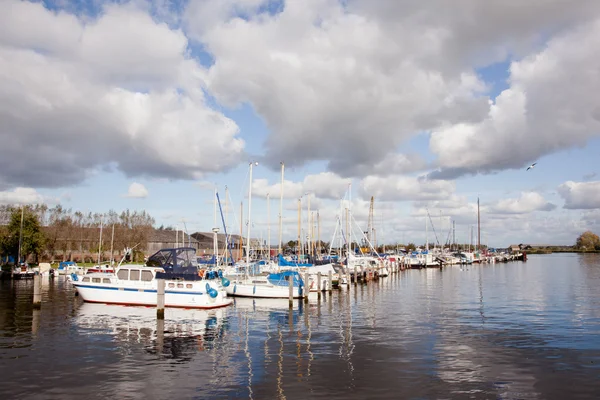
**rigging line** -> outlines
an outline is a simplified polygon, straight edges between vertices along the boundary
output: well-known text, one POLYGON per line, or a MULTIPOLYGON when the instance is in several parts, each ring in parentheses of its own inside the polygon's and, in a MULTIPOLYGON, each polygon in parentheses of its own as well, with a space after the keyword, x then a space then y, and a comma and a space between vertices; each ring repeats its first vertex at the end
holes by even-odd
POLYGON ((431 216, 427 210, 427 216, 429 219, 436 241, 437 244, 440 245, 439 239, 438 239, 436 231, 432 220, 431 216))

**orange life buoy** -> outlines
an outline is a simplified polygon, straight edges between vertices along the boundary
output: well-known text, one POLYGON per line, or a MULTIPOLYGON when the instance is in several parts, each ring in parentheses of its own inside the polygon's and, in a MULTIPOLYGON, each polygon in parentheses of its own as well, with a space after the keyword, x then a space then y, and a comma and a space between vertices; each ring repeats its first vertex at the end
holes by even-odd
POLYGON ((198 273, 198 274, 200 278, 204 278, 206 271, 205 269, 200 269, 198 273))

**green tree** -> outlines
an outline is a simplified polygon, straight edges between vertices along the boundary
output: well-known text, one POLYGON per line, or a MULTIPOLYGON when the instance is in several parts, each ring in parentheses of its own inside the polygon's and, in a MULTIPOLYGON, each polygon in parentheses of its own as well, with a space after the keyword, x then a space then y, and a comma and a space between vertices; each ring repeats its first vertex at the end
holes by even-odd
POLYGON ((582 250, 593 250, 600 247, 600 240, 599 236, 590 231, 586 231, 579 236, 576 241, 575 247, 582 250))
POLYGON ((38 257, 43 250, 45 243, 45 236, 42 231, 38 216, 28 205, 23 208, 16 208, 12 211, 8 225, 6 226, 0 242, 0 251, 5 255, 13 256, 16 260, 19 253, 19 242, 21 242, 20 251, 21 259, 27 259, 28 256, 33 255, 36 262, 38 257))
POLYGON ((408 243, 408 245, 406 247, 406 251, 409 252, 414 251, 416 249, 416 245, 413 243, 408 243))

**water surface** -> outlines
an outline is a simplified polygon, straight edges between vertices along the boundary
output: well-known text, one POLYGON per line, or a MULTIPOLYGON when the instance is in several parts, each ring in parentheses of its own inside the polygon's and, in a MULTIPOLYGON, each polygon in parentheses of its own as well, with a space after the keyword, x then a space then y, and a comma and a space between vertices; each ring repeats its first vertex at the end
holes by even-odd
POLYGON ((562 399, 597 398, 600 387, 600 255, 553 254, 529 257, 528 262, 407 271, 364 285, 359 285, 304 304, 298 301, 290 311, 287 301, 238 299, 232 307, 211 311, 167 310, 165 322, 155 321, 155 309, 84 304, 63 277, 44 283, 42 310, 32 310, 32 281, 0 282, 0 399, 38 399, 112 398, 133 399, 194 398, 321 398, 368 399, 380 398, 437 399, 441 398, 562 399))

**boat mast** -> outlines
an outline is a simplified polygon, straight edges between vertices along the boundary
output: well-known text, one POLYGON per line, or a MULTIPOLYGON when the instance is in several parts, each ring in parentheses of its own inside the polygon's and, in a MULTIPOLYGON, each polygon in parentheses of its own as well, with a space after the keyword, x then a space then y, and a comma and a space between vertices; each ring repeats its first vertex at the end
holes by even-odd
POLYGON ((477 203, 477 218, 478 230, 477 247, 477 251, 481 251, 480 246, 481 246, 480 239, 480 209, 479 198, 478 196, 477 203))
POLYGON ((348 222, 347 220, 348 227, 348 231, 347 233, 349 237, 347 241, 347 267, 350 268, 350 260, 351 246, 352 236, 351 232, 352 228, 351 219, 351 183, 349 183, 348 186, 348 207, 347 211, 348 215, 348 222))
POLYGON ((317 249, 318 253, 317 256, 320 257, 321 255, 321 238, 320 240, 321 235, 320 216, 319 211, 317 211, 317 249))
POLYGON ((219 255, 218 244, 218 235, 219 229, 217 225, 217 189, 215 185, 214 194, 214 213, 213 236, 213 256, 215 264, 215 268, 218 268, 219 262, 219 258, 218 253, 219 255))
POLYGON ((310 203, 310 193, 306 193, 307 199, 307 244, 306 242, 307 248, 307 254, 309 257, 312 255, 311 236, 311 232, 312 224, 311 220, 310 203))
POLYGON ((283 161, 279 163, 281 164, 281 176, 280 195, 279 216, 279 226, 278 253, 282 255, 282 216, 283 200, 283 196, 284 174, 284 165, 283 161))
POLYGON ((18 247, 17 266, 21 265, 20 264, 21 251, 22 241, 22 234, 24 218, 24 207, 22 204, 21 209, 21 217, 20 224, 19 243, 18 247))
POLYGON ((100 265, 101 251, 102 241, 103 223, 103 217, 102 215, 100 222, 100 235, 99 240, 98 259, 98 265, 100 265))
POLYGON ((240 226, 239 243, 239 247, 238 245, 239 251, 238 256, 240 260, 243 258, 243 250, 242 252, 243 246, 243 202, 240 202, 240 226))
POLYGON ((114 222, 112 226, 111 243, 111 252, 110 265, 112 266, 114 261, 113 258, 113 253, 114 245, 113 247, 114 239, 114 229, 115 225, 114 222))
POLYGON ((426 243, 426 251, 430 250, 429 249, 428 234, 428 215, 428 210, 426 209, 425 221, 425 225, 426 243))
POLYGON ((298 223, 297 221, 298 227, 298 236, 297 249, 297 253, 298 263, 300 263, 300 256, 301 258, 303 252, 302 248, 301 235, 301 196, 298 200, 298 223))
POLYGON ((250 163, 249 178, 248 204, 248 217, 247 240, 247 245, 246 243, 247 249, 246 260, 247 266, 246 270, 247 272, 250 262, 250 245, 251 237, 250 239, 251 231, 251 202, 252 196, 252 175, 253 165, 258 165, 258 162, 250 163))
POLYGON ((267 250, 268 258, 270 261, 271 255, 271 240, 270 219, 270 193, 267 193, 267 250))

